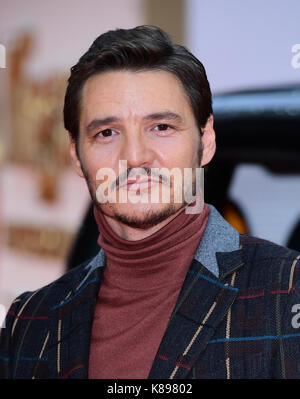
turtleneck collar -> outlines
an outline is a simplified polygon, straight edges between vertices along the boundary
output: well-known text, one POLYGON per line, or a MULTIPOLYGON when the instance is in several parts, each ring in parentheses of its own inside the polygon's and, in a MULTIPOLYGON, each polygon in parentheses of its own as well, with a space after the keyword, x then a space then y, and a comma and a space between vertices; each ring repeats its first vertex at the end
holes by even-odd
POLYGON ((94 213, 100 234, 99 236, 98 243, 104 250, 106 255, 106 267, 104 271, 104 276, 112 284, 127 289, 142 290, 156 288, 160 287, 180 281, 181 283, 189 267, 205 229, 209 213, 209 207, 205 204, 201 214, 187 214, 183 211, 158 231, 143 239, 135 241, 130 241, 122 238, 113 231, 102 212, 94 207, 94 213))

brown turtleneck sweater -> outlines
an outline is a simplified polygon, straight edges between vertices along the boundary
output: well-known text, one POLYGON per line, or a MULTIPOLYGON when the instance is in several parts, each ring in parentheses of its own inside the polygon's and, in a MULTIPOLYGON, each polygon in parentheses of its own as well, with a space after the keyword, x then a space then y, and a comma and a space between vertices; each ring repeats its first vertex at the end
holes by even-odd
POLYGON ((104 249, 106 256, 106 262, 95 311, 92 329, 89 364, 89 378, 114 379, 130 378, 134 379, 147 378, 187 272, 205 229, 209 213, 209 207, 205 204, 203 211, 199 214, 187 214, 183 211, 160 230, 145 239, 134 241, 129 241, 121 238, 113 231, 100 211, 95 210, 95 216, 100 232, 98 243, 104 249))

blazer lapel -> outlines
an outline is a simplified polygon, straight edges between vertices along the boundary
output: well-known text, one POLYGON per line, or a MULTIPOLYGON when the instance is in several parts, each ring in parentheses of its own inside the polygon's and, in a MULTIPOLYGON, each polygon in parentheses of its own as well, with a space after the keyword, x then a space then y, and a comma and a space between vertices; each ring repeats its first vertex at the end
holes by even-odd
POLYGON ((61 301, 51 308, 49 312, 50 332, 48 355, 50 373, 52 378, 88 378, 88 369, 91 331, 96 301, 102 274, 103 268, 96 268, 88 277, 79 289, 74 288, 68 291, 62 301, 61 301))
POLYGON ((216 278, 212 273, 199 262, 194 259, 189 270, 175 306, 148 377, 152 379, 164 379, 168 378, 172 379, 185 378, 190 371, 195 362, 207 345, 208 341, 213 337, 215 330, 226 314, 237 296, 238 289, 223 281, 223 279, 243 265, 241 259, 241 251, 237 250, 229 253, 216 253, 219 266, 220 278, 216 278))

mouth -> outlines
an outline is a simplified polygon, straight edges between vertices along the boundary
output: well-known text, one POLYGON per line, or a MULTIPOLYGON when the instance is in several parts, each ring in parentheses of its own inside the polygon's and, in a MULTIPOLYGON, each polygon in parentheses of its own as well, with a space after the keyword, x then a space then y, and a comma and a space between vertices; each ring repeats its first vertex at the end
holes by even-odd
POLYGON ((161 183, 161 178, 153 178, 149 176, 150 177, 145 178, 137 179, 139 178, 133 179, 129 179, 124 182, 119 188, 122 189, 132 190, 134 191, 146 189, 152 188, 151 187, 161 183))

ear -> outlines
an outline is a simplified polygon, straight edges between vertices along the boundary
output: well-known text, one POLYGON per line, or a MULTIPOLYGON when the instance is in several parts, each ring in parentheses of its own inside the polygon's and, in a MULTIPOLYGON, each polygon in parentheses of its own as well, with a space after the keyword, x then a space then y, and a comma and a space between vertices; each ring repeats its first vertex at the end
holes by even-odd
POLYGON ((213 126, 213 116, 212 113, 209 117, 205 126, 202 130, 202 134, 201 138, 203 151, 202 152, 202 157, 201 166, 203 166, 209 163, 213 157, 215 153, 216 149, 216 137, 215 132, 213 126))
POLYGON ((76 148, 76 144, 75 140, 71 137, 70 132, 69 135, 70 141, 69 150, 71 158, 72 164, 76 172, 79 176, 84 178, 84 176, 82 170, 80 161, 77 154, 76 148))

